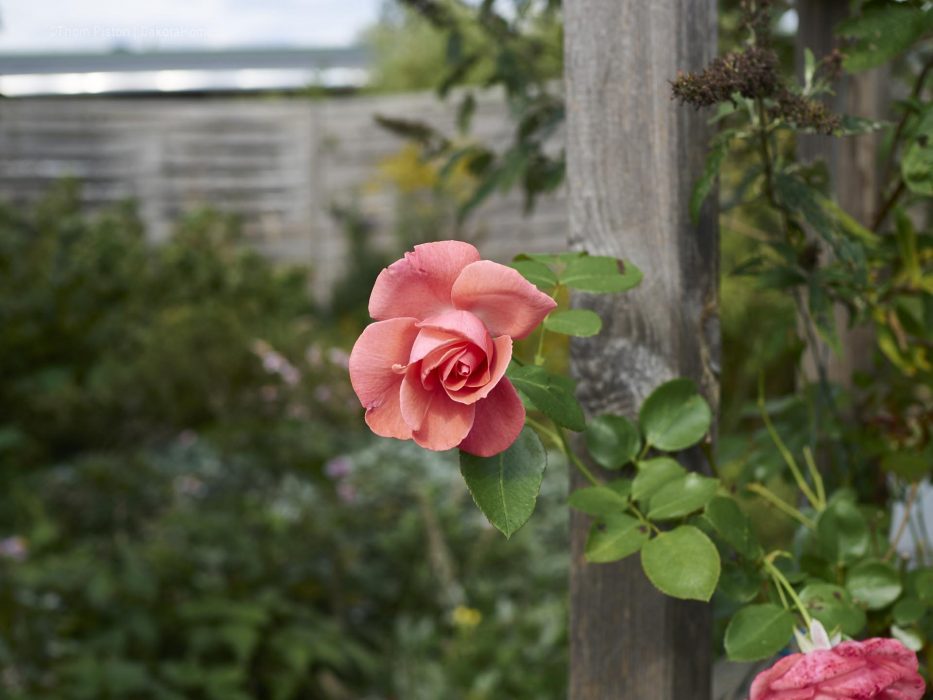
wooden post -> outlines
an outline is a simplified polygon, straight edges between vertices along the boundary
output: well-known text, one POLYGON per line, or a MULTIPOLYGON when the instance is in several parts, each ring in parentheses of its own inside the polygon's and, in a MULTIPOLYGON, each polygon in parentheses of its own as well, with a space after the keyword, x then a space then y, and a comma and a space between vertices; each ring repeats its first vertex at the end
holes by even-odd
MULTIPOLYGON (((718 230, 714 195, 705 205, 698 227, 689 222, 688 203, 694 182, 701 172, 711 131, 706 122, 709 115, 677 104, 671 98, 669 81, 680 70, 698 70, 714 57, 716 50, 716 1, 710 0, 565 0, 565 72, 570 238, 571 247, 631 260, 646 273, 641 289, 618 297, 577 297, 575 304, 595 309, 604 318, 604 330, 597 338, 573 344, 572 366, 579 383, 579 397, 590 416, 609 411, 632 415, 644 397, 657 385, 675 376, 693 377, 716 406, 719 345, 717 306, 718 266, 718 230)), ((575 700, 708 700, 710 693, 711 639, 709 606, 675 601, 658 594, 643 576, 637 555, 614 565, 587 565, 582 554, 590 519, 575 512, 572 519, 570 699, 575 700)), ((691 467, 701 468, 702 460, 691 454, 691 467)))
MULTIPOLYGON (((882 183, 878 160, 881 132, 841 138, 832 136, 802 135, 798 137, 798 151, 803 162, 821 159, 826 163, 833 188, 833 194, 840 206, 865 226, 870 226, 878 210, 882 183)), ((842 353, 834 356, 825 344, 817 348, 809 348, 804 358, 804 373, 811 378, 817 377, 815 353, 821 353, 829 380, 850 387, 853 371, 870 371, 874 344, 871 328, 847 329, 847 314, 843 307, 836 306, 835 315, 842 353)), ((800 0, 796 5, 799 21, 796 46, 797 73, 802 77, 804 68, 804 49, 810 49, 818 62, 839 45, 834 35, 834 28, 849 16, 850 0, 800 0)), ((832 111, 878 120, 885 119, 890 74, 887 65, 861 74, 844 77, 835 87, 836 94, 828 100, 832 111)))

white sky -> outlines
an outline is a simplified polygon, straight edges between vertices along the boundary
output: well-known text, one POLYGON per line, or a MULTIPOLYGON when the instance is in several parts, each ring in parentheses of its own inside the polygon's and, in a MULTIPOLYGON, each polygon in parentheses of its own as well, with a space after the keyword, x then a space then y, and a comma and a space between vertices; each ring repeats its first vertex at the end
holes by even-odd
POLYGON ((215 48, 259 46, 338 46, 352 43, 362 29, 377 21, 381 0, 0 0, 0 52, 31 51, 105 51, 118 47, 129 49, 215 48))

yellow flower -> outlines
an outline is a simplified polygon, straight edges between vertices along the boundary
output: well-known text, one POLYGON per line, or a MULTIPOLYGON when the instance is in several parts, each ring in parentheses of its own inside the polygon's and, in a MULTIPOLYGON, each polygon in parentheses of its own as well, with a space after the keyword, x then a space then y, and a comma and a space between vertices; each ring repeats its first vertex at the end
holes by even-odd
POLYGON ((459 627, 472 628, 477 626, 482 621, 482 615, 480 611, 473 608, 460 605, 456 607, 452 613, 453 624, 459 627))

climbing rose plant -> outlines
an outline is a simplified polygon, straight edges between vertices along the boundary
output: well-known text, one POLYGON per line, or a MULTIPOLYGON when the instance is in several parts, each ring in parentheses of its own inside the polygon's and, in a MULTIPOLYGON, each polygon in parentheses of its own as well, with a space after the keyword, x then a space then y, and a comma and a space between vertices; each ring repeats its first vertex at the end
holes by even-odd
POLYGON ((891 700, 919 700, 925 691, 909 626, 923 616, 933 597, 933 569, 917 569, 905 577, 878 552, 851 494, 844 489, 829 495, 810 451, 804 450, 804 470, 761 414, 807 506, 801 510, 759 482, 744 487, 799 522, 807 555, 829 561, 837 572, 822 580, 802 571, 800 557, 781 550, 765 551, 734 494, 719 478, 685 470, 678 454, 699 446, 718 474, 709 439, 712 411, 691 380, 671 379, 646 397, 635 420, 614 413, 587 418, 574 397, 574 380, 548 366, 546 334, 583 337, 598 335, 603 322, 592 310, 559 308, 568 290, 596 293, 622 293, 640 284, 642 273, 629 262, 581 253, 518 256, 510 267, 482 259, 474 246, 453 240, 420 245, 379 274, 368 307, 374 322, 362 332, 349 357, 350 378, 370 428, 378 435, 413 441, 430 450, 459 449, 461 472, 478 508, 508 538, 531 517, 547 462, 547 445, 562 452, 591 485, 571 492, 568 505, 593 517, 584 555, 591 564, 614 562, 638 554, 645 574, 658 590, 674 598, 710 601, 715 592, 741 604, 726 627, 725 650, 732 660, 749 661, 770 658, 787 647, 796 634, 801 653, 784 657, 755 680, 750 700, 841 698, 891 700), (894 637, 853 641, 866 627, 869 613, 886 610, 894 637), (534 356, 524 362, 513 350, 513 341, 536 336, 534 356), (587 454, 576 454, 565 433, 582 432, 587 454))
POLYGON ((381 272, 376 281, 369 304, 370 315, 378 321, 368 326, 352 350, 349 367, 352 385, 366 410, 366 422, 377 435, 412 440, 430 450, 446 450, 458 446, 464 452, 483 457, 495 456, 513 444, 525 422, 525 410, 515 389, 504 376, 512 356, 512 340, 527 337, 557 304, 521 276, 515 269, 482 259, 474 246, 456 240, 418 245, 413 251, 381 272))

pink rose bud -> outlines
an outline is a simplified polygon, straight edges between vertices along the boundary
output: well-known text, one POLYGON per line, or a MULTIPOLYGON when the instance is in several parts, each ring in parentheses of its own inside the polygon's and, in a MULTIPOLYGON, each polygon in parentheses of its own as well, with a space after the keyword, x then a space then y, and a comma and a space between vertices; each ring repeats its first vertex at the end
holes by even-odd
POLYGON ((377 435, 409 440, 434 451, 456 447, 479 456, 490 456, 503 451, 515 441, 524 424, 525 410, 514 388, 504 375, 511 358, 513 340, 527 337, 557 304, 525 279, 516 270, 482 259, 474 246, 453 240, 420 245, 380 273, 370 297, 369 313, 377 321, 366 328, 354 346, 349 359, 350 381, 366 412, 365 421, 377 435))
POLYGON ((788 655, 758 675, 753 683, 749 700, 920 700, 924 693, 925 685, 919 674, 917 655, 895 639, 873 638, 863 641, 847 641, 829 649, 819 648, 807 653, 788 655))

